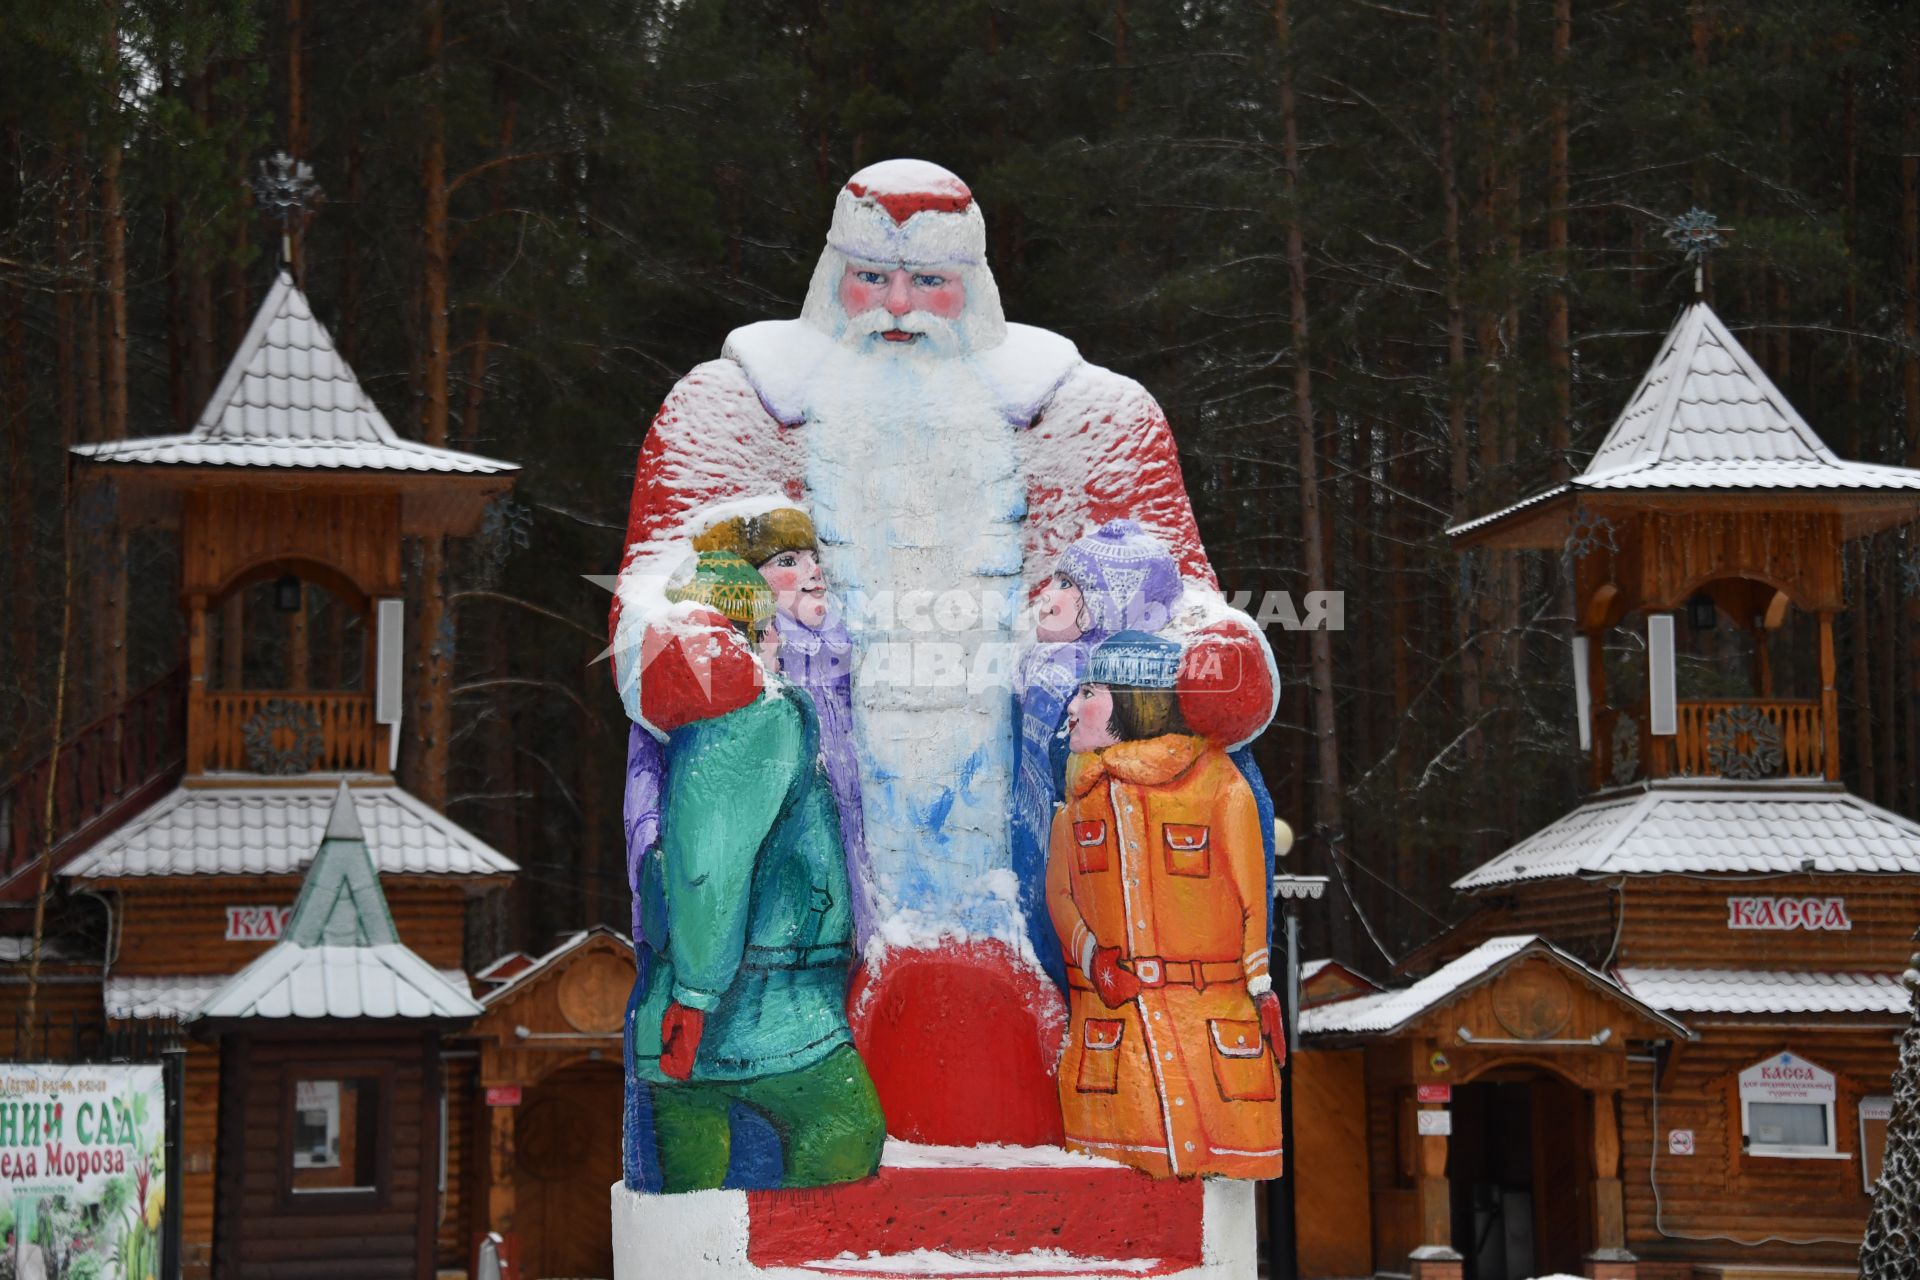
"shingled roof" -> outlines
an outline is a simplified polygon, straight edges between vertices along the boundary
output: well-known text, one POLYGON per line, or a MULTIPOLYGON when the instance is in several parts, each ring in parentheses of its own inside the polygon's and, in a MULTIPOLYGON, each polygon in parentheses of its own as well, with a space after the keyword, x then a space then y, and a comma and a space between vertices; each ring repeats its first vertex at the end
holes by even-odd
MULTIPOLYGON (((279 875, 302 872, 320 844, 336 795, 330 787, 320 786, 179 787, 118 831, 112 832, 59 871, 62 877, 83 881, 140 876, 279 875)), ((365 827, 368 846, 382 875, 497 876, 515 873, 517 864, 397 785, 365 785, 355 788, 356 811, 365 827)))
POLYGON ((1597 796, 1454 882, 1455 890, 1470 891, 1553 878, 1681 874, 1776 875, 1814 873, 1920 875, 1920 824, 1867 802, 1836 784, 1815 782, 1668 779, 1597 796))
POLYGON ((1920 470, 1849 461, 1834 454, 1704 300, 1684 309, 1639 385, 1584 471, 1573 479, 1490 514, 1450 528, 1448 534, 1459 537, 1562 495, 1616 490, 1920 491, 1920 470))
POLYGON ((73 452, 96 463, 506 475, 519 470, 514 464, 401 439, 365 392, 292 277, 282 270, 264 300, 250 328, 193 430, 185 434, 78 445, 73 452))
POLYGON ((311 865, 281 940, 214 991, 190 1017, 211 1022, 259 1019, 471 1020, 482 1011, 477 1003, 400 942, 349 791, 344 782, 339 787, 320 848, 311 865))

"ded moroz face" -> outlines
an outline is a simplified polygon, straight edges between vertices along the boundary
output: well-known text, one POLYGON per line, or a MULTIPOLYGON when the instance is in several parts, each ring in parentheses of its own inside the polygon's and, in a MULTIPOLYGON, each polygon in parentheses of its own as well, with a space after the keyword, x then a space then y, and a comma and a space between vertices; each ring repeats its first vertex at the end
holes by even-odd
POLYGON ((811 629, 818 629, 825 619, 828 606, 826 581, 816 551, 808 549, 780 552, 758 567, 773 592, 777 610, 811 629))
POLYGON ((1067 720, 1069 749, 1076 753, 1094 751, 1114 745, 1119 741, 1112 727, 1114 705, 1110 689, 1103 684, 1086 683, 1079 686, 1068 705, 1067 720))
POLYGON ((914 344, 927 335, 929 318, 950 323, 958 320, 966 305, 965 284, 957 268, 889 266, 850 260, 838 285, 838 301, 850 319, 870 318, 871 331, 889 343, 914 344))

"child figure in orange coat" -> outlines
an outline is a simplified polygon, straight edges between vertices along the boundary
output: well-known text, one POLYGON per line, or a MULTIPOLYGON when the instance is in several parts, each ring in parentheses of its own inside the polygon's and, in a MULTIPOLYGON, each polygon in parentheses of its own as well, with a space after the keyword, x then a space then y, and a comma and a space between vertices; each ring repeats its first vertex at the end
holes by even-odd
POLYGON ((1058 1075, 1067 1147, 1131 1164, 1156 1176, 1273 1178, 1283 1170, 1276 1068, 1285 1052, 1278 998, 1271 990, 1262 834, 1256 804, 1247 783, 1223 749, 1186 730, 1175 691, 1182 647, 1159 636, 1129 630, 1112 636, 1096 650, 1068 711, 1070 757, 1065 802, 1053 817, 1047 879, 1049 911, 1069 965, 1070 1030, 1058 1075))

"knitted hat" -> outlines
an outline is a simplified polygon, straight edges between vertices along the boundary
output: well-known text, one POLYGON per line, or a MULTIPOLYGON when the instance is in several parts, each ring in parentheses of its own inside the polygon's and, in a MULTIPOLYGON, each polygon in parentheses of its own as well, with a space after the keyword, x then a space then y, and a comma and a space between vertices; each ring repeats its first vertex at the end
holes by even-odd
POLYGON ((791 507, 782 507, 754 516, 739 516, 721 521, 692 539, 692 546, 697 551, 729 551, 742 558, 750 565, 760 566, 783 552, 817 549, 817 540, 813 523, 805 511, 791 507))
POLYGON ((1149 689, 1174 689, 1181 669, 1182 647, 1177 642, 1141 631, 1120 631, 1101 643, 1091 656, 1086 677, 1088 683, 1124 688, 1149 689))
POLYGON ((664 592, 670 602, 694 601, 714 609, 736 624, 748 625, 770 618, 775 611, 774 594, 757 570, 737 553, 724 550, 704 550, 699 552, 696 567, 688 579, 670 583, 664 592))
POLYGON ((1117 632, 1130 628, 1163 626, 1183 589, 1177 565, 1169 549, 1132 520, 1112 520, 1069 546, 1060 557, 1056 568, 1080 588, 1093 625, 1102 631, 1117 632))

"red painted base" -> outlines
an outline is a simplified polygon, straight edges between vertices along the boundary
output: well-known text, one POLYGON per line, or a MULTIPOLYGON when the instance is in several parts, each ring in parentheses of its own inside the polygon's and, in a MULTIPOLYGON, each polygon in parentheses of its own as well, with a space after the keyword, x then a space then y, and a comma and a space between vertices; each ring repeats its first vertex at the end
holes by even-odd
POLYGON ((1203 1263, 1203 1187, 1198 1181, 1156 1181, 1134 1170, 1116 1167, 1061 1168, 901 1167, 887 1165, 873 1179, 811 1191, 748 1193, 749 1261, 758 1267, 798 1267, 850 1253, 854 1258, 889 1257, 926 1249, 947 1254, 1023 1254, 1049 1249, 1072 1257, 1151 1261, 1139 1275, 1168 1275, 1193 1270, 1203 1263))
POLYGON ((1059 1144, 1062 1134, 1054 1072, 1065 1018, 1064 1002, 1044 974, 1021 963, 1007 945, 988 941, 924 951, 893 951, 878 971, 863 967, 855 976, 848 1000, 856 1046, 876 1085, 890 1136, 914 1142, 962 1146, 996 1143, 1030 1146, 1059 1144))

